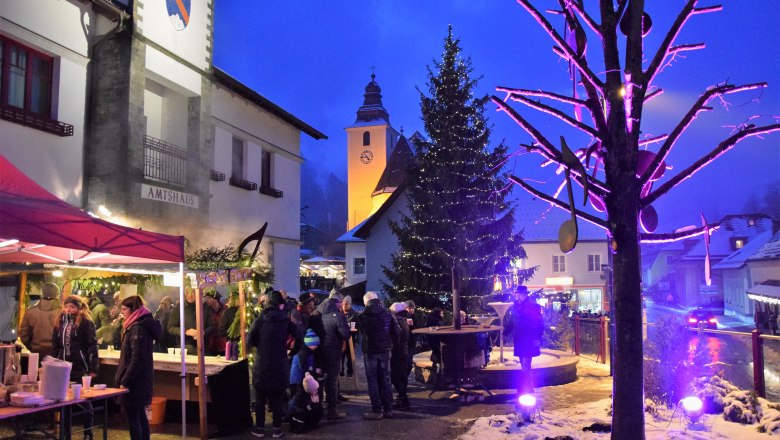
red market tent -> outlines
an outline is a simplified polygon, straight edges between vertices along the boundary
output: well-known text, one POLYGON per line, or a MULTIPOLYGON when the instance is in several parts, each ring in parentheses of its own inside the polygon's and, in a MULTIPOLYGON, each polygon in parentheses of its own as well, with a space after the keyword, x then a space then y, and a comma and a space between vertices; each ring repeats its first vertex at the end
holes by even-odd
POLYGON ((114 264, 161 263, 179 263, 184 261, 184 237, 167 235, 121 226, 95 217, 61 200, 40 186, 20 171, 0 154, 0 263, 114 264))

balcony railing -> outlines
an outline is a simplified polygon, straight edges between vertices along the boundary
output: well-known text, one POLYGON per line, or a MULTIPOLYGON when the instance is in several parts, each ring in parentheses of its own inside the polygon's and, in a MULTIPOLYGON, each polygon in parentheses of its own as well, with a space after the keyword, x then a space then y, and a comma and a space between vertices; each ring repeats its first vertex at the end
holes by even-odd
POLYGON ((212 181, 221 182, 226 180, 226 178, 225 173, 220 172, 213 170, 211 170, 211 174, 210 176, 212 181))
POLYGON ((73 126, 69 124, 48 118, 42 115, 29 112, 19 108, 4 105, 0 107, 0 119, 6 120, 60 136, 73 136, 73 126))
POLYGON ((176 145, 148 136, 144 136, 144 176, 145 178, 182 186, 186 184, 186 150, 176 145))
POLYGON ((243 189, 252 191, 258 189, 257 183, 241 179, 231 176, 229 180, 229 184, 243 189))
POLYGON ((259 191, 260 193, 271 196, 277 198, 281 198, 283 197, 283 193, 282 191, 269 186, 260 186, 259 191))

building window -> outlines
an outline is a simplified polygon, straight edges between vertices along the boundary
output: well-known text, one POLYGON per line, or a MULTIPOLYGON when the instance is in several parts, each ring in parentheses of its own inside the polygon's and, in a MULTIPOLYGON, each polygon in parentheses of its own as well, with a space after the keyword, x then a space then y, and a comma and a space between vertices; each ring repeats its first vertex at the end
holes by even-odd
POLYGON ((237 180, 241 180, 244 179, 244 141, 241 139, 234 136, 232 140, 232 156, 231 177, 237 180))
POLYGON ((588 254, 587 256, 588 272, 601 272, 601 267, 600 254, 588 254))
POLYGON ((19 108, 31 113, 47 117, 51 115, 52 72, 53 58, 5 38, 0 38, 0 57, 2 61, 0 97, 3 105, 19 108))
POLYGON ((365 275, 366 273, 366 264, 365 257, 356 257, 354 258, 353 259, 353 275, 365 275))
POLYGON ((743 248, 745 246, 747 239, 744 237, 735 237, 731 238, 732 250, 735 250, 743 248))
POLYGON ((370 133, 369 131, 365 131, 363 134, 363 146, 369 146, 370 144, 370 133))
POLYGON ((261 175, 261 187, 268 188, 272 188, 272 154, 270 151, 262 150, 261 175))
POLYGON ((756 224, 755 218, 748 218, 748 226, 754 227, 756 224))
POLYGON ((557 273, 566 271, 565 259, 565 255, 553 255, 553 272, 557 273))

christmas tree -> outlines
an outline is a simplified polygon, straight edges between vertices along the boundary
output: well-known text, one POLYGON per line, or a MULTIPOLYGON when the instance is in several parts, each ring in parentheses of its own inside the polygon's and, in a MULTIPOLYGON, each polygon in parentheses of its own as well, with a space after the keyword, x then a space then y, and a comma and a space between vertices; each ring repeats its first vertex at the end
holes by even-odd
MULTIPOLYGON (((442 61, 434 61, 435 72, 428 66, 428 95, 420 90, 422 116, 428 138, 414 142, 415 159, 407 170, 406 190, 409 213, 398 222, 391 222, 391 227, 399 242, 399 252, 392 256, 392 268, 383 268, 389 283, 384 286, 394 299, 413 299, 421 307, 449 306, 451 302, 452 268, 457 266, 461 293, 468 304, 476 305, 478 301, 467 301, 492 293, 495 277, 508 275, 512 259, 525 257, 520 234, 513 234, 514 217, 513 208, 506 200, 509 190, 502 168, 507 158, 507 149, 502 144, 491 150, 489 146, 490 129, 483 113, 488 97, 474 98, 473 93, 479 78, 472 79, 471 58, 461 58, 460 40, 453 38, 451 25, 445 42, 442 61)), ((531 274, 526 271, 520 271, 521 282, 531 274)))

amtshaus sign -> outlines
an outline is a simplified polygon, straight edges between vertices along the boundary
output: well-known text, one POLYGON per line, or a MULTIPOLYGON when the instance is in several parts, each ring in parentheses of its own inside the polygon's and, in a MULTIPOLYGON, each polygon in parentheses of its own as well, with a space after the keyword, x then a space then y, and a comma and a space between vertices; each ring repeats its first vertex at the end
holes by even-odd
POLYGON ((199 197, 195 195, 185 193, 168 189, 145 184, 142 184, 142 191, 141 198, 148 199, 185 206, 191 208, 199 208, 199 197))

